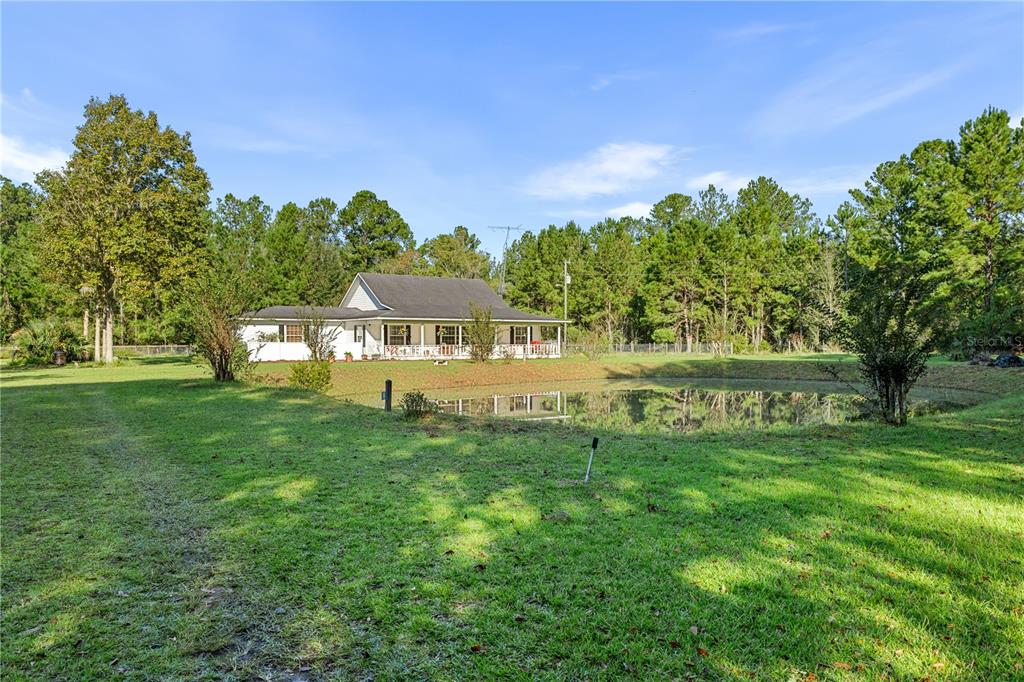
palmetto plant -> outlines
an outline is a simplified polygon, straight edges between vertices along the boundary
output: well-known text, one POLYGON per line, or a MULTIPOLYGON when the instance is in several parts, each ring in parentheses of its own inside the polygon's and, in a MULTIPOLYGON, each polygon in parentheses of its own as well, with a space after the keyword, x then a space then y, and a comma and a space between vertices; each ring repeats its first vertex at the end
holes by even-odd
POLYGON ((56 351, 63 352, 67 360, 80 360, 86 357, 88 345, 86 340, 74 331, 64 321, 52 319, 34 320, 11 336, 14 347, 13 360, 30 364, 46 364, 52 362, 56 351))

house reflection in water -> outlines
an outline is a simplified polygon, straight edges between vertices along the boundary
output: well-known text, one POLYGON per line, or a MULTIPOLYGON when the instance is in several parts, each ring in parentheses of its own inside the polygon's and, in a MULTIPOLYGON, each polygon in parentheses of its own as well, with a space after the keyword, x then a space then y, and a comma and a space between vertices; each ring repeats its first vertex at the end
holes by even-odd
POLYGON ((544 392, 523 393, 455 399, 441 399, 436 401, 440 411, 449 414, 508 417, 529 420, 557 420, 571 418, 566 413, 566 404, 562 391, 548 391, 544 392))

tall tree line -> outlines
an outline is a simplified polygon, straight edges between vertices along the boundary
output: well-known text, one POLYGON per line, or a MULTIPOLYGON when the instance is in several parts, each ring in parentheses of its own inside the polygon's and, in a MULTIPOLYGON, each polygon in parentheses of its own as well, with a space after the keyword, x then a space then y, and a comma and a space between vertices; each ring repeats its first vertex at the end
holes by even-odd
POLYGON ((564 312, 563 269, 567 260, 569 273, 568 314, 577 328, 600 329, 609 342, 634 341, 684 344, 689 349, 703 343, 729 343, 746 349, 793 349, 816 346, 829 342, 828 325, 820 310, 828 304, 836 305, 840 274, 836 236, 815 217, 807 200, 785 191, 770 178, 754 179, 733 199, 712 185, 694 197, 676 193, 655 204, 647 218, 607 219, 585 231, 573 222, 563 227, 550 226, 536 235, 526 234, 512 245, 507 256, 508 297, 513 304, 553 315, 564 312))
POLYGON ((430 274, 452 277, 489 277, 493 264, 475 236, 462 226, 416 246, 410 226, 387 201, 366 190, 358 191, 343 207, 322 196, 303 206, 290 202, 275 210, 256 196, 244 200, 230 194, 209 205, 210 182, 194 156, 189 135, 161 125, 155 113, 133 109, 122 94, 89 100, 73 142, 74 150, 66 166, 38 174, 35 186, 0 178, 0 342, 34 320, 83 316, 83 336, 95 329, 95 356, 110 361, 115 342, 142 343, 178 342, 191 340, 187 294, 210 267, 241 267, 251 304, 337 304, 353 274, 360 271, 430 274))
MULTIPOLYGON (((567 260, 572 283, 568 289, 568 315, 576 329, 600 329, 610 343, 626 341, 715 345, 727 342, 742 350, 804 350, 838 346, 837 325, 844 317, 851 294, 886 296, 901 291, 900 278, 921 277, 929 292, 926 300, 933 315, 927 326, 933 347, 959 351, 1024 344, 1024 130, 1002 110, 990 109, 962 126, 957 140, 927 140, 898 160, 881 164, 868 182, 823 222, 814 214, 810 202, 765 176, 752 180, 733 197, 711 185, 694 197, 670 193, 643 218, 608 219, 586 230, 573 223, 525 234, 506 253, 507 295, 512 304, 552 315, 564 312, 563 267, 567 260), (865 278, 868 270, 887 277, 865 278)), ((871 305, 859 312, 868 317, 871 305)))
POLYGON ((356 193, 343 208, 327 197, 315 199, 303 207, 290 202, 275 211, 257 196, 242 200, 230 194, 218 200, 210 215, 210 249, 212 253, 228 251, 244 255, 244 266, 251 274, 254 306, 287 305, 337 305, 354 275, 359 272, 379 272, 465 278, 488 278, 492 271, 491 259, 480 247, 480 240, 463 226, 457 226, 452 233, 439 235, 416 247, 411 228, 393 207, 370 191, 364 190, 356 193))
MULTIPOLYGON (((657 203, 645 218, 607 219, 587 229, 573 222, 524 234, 503 255, 508 302, 523 308, 561 316, 565 305, 574 330, 591 330, 608 341, 671 342, 686 346, 731 344, 736 350, 816 350, 838 344, 836 325, 851 309, 850 298, 869 291, 867 274, 888 267, 891 272, 922 273, 935 319, 929 324, 936 348, 962 346, 978 340, 1020 340, 1024 333, 1024 133, 1003 110, 990 109, 963 125, 956 140, 927 140, 899 159, 881 164, 869 182, 822 222, 807 200, 766 177, 758 177, 732 196, 712 185, 692 196, 674 192, 657 203), (563 271, 572 281, 565 291, 563 271)), ((67 166, 38 175, 38 188, 2 180, 0 330, 3 339, 35 318, 88 315, 101 332, 97 350, 108 357, 115 335, 128 342, 189 341, 186 292, 205 270, 231 263, 252 290, 246 299, 253 307, 281 304, 336 304, 355 272, 368 271, 492 279, 498 268, 471 231, 462 225, 417 246, 410 226, 387 200, 363 189, 342 205, 326 197, 272 208, 258 197, 225 196, 209 204, 210 183, 195 157, 189 136, 160 125, 154 113, 132 109, 122 95, 89 101, 67 166)), ((875 275, 873 289, 899 286, 875 275)))

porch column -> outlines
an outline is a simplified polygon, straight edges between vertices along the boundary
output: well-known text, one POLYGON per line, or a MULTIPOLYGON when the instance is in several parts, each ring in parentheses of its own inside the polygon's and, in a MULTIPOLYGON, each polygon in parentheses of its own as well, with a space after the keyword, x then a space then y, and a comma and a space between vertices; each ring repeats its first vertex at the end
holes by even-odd
POLYGON ((425 325, 421 322, 420 329, 420 339, 421 357, 424 353, 425 337, 425 325))
POLYGON ((556 327, 557 332, 556 341, 556 351, 560 358, 561 352, 561 325, 556 327))
POLYGON ((459 352, 461 355, 461 350, 463 343, 463 330, 462 325, 458 325, 458 342, 459 352))

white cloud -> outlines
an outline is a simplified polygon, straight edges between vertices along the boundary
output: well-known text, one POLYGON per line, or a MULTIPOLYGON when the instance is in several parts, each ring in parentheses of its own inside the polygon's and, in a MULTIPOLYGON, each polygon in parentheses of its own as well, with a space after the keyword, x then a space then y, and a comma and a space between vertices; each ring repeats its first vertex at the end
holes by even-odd
POLYGON ((728 171, 724 171, 718 170, 703 175, 690 178, 686 183, 687 188, 694 190, 701 190, 706 189, 708 185, 713 185, 718 189, 733 193, 746 186, 751 178, 734 174, 728 171))
POLYGON ((1010 113, 1010 126, 1013 128, 1017 128, 1021 127, 1022 121, 1024 118, 1024 106, 1015 113, 1010 113))
POLYGON ((646 202, 635 201, 624 205, 608 209, 606 213, 607 216, 618 219, 624 217, 643 218, 649 215, 653 205, 646 202))
POLYGON ((16 182, 34 182, 35 174, 45 169, 55 169, 63 166, 69 157, 68 153, 56 147, 26 143, 21 139, 0 133, 0 173, 16 182))
POLYGON ((583 199, 600 195, 612 195, 634 189, 643 183, 656 179, 676 160, 680 151, 670 145, 651 144, 633 142, 606 144, 579 160, 555 165, 541 170, 527 178, 523 189, 527 194, 544 199, 583 199))
POLYGON ((889 107, 946 83, 966 68, 967 62, 963 61, 918 73, 901 73, 886 62, 884 51, 866 45, 861 55, 837 55, 815 70, 810 76, 781 92, 753 118, 751 127, 754 132, 765 137, 788 137, 802 134, 828 131, 889 107))

